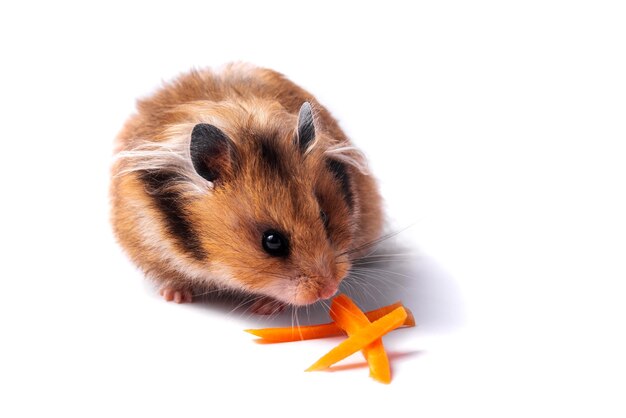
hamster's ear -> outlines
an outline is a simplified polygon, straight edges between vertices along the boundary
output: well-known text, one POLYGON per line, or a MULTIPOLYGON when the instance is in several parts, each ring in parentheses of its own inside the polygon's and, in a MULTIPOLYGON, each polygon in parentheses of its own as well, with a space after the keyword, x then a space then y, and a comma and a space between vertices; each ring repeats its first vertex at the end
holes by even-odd
POLYGON ((315 129, 311 105, 309 102, 304 102, 300 109, 298 118, 297 137, 297 143, 300 149, 304 154, 315 138, 315 129))
POLYGON ((224 181, 233 178, 236 161, 236 149, 234 144, 230 138, 220 129, 210 124, 201 123, 194 126, 191 136, 190 149, 191 160, 194 168, 200 176, 211 182, 224 181))

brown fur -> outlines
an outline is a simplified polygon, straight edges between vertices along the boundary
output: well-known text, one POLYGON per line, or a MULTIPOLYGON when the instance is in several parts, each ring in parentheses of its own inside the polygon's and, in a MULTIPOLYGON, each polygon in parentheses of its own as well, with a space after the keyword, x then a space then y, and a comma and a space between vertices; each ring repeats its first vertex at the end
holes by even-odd
POLYGON ((238 160, 224 182, 203 193, 195 192, 184 185, 169 185, 179 196, 184 213, 199 238, 208 259, 201 261, 182 250, 166 226, 164 214, 155 205, 138 171, 124 172, 127 162, 121 159, 114 164, 111 191, 113 229, 119 242, 133 260, 147 275, 162 285, 183 289, 213 285, 272 297, 284 302, 301 305, 315 302, 324 288, 335 286, 346 276, 355 253, 343 254, 379 237, 382 225, 380 198, 373 178, 348 166, 356 207, 351 211, 342 195, 337 181, 325 165, 327 147, 338 144, 349 145, 349 141, 330 114, 312 95, 272 70, 232 64, 219 73, 208 70, 194 70, 167 84, 151 96, 138 102, 138 112, 127 121, 116 141, 116 151, 128 151, 147 141, 166 142, 179 127, 202 122, 214 123, 236 143, 238 160), (315 111, 316 143, 305 157, 293 141, 299 107, 307 100, 315 111), (260 246, 263 231, 274 227, 288 234, 292 250, 286 260, 268 256, 260 246), (259 158, 261 143, 267 143, 280 158, 278 166, 272 169, 259 158), (320 208, 329 215, 328 232, 320 218, 320 208))

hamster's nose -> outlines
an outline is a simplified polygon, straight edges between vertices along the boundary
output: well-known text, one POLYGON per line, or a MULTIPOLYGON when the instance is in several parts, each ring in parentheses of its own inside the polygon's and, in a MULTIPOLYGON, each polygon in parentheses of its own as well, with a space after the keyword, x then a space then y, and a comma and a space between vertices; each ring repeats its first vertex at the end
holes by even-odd
POLYGON ((322 299, 328 299, 330 298, 337 293, 338 289, 338 285, 333 283, 328 283, 322 287, 319 292, 319 297, 322 299))

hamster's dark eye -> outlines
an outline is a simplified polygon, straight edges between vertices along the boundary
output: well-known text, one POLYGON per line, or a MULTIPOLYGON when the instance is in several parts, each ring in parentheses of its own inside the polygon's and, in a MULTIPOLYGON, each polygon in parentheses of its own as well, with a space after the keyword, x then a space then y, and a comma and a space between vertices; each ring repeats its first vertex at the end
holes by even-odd
POLYGON ((272 256, 280 257, 284 257, 288 255, 289 251, 289 243, 286 237, 285 237, 280 233, 274 230, 268 230, 263 233, 262 242, 262 246, 265 251, 272 256))
POLYGON ((322 219, 323 223, 326 228, 328 227, 328 223, 329 221, 328 216, 325 211, 320 211, 320 218, 322 219))

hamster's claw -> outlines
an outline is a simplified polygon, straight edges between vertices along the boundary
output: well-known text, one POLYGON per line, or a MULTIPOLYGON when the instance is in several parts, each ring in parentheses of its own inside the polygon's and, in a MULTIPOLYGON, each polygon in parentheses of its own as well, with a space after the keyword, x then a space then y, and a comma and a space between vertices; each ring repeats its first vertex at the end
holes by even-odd
POLYGON ((262 297, 254 302, 250 307, 250 311, 256 314, 263 315, 268 315, 281 312, 287 305, 284 303, 268 297, 262 297))
POLYGON ((192 302, 192 295, 191 291, 187 290, 183 290, 167 287, 165 287, 160 289, 159 293, 165 300, 169 302, 174 301, 175 303, 179 303, 192 302))

